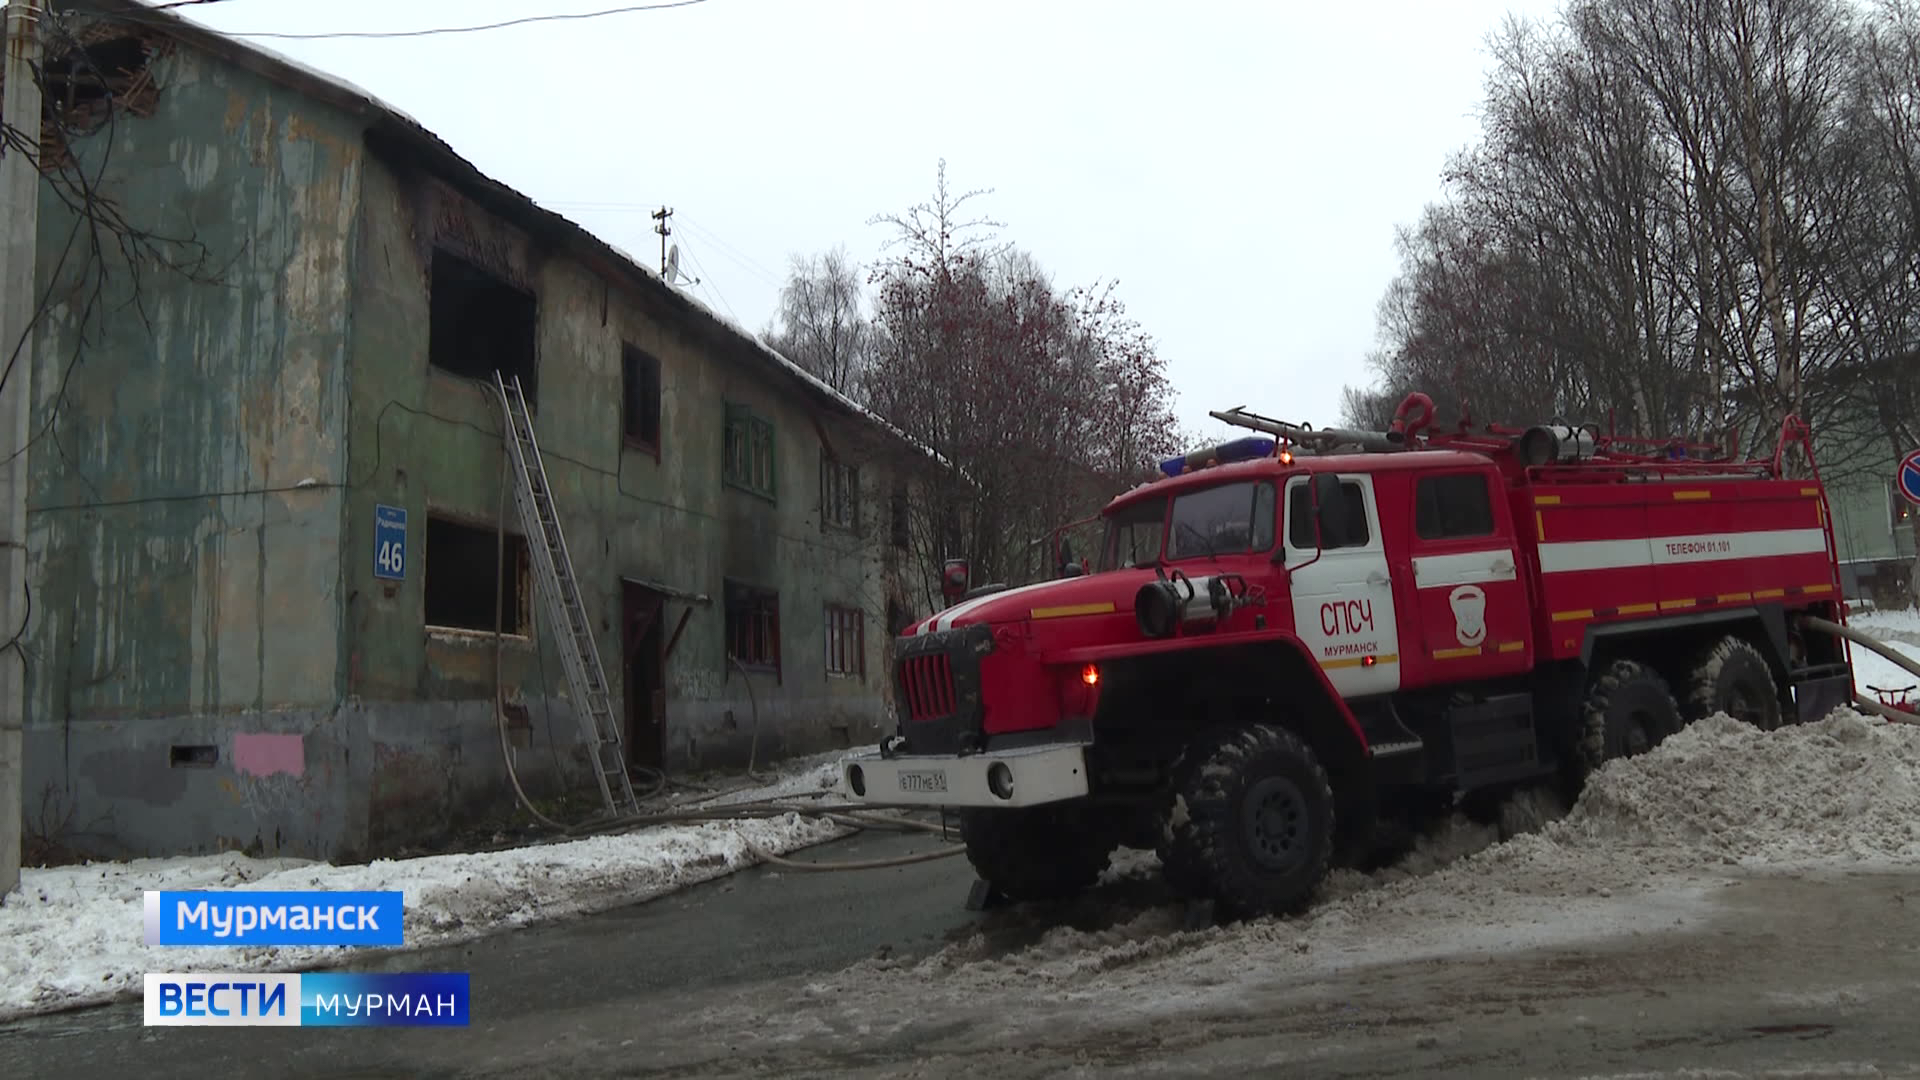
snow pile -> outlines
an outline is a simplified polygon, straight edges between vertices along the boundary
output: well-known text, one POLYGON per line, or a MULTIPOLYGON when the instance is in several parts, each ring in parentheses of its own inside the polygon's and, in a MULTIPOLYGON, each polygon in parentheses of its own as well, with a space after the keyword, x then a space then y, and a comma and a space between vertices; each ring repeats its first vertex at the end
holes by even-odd
POLYGON ((347 948, 161 948, 143 944, 143 891, 147 890, 229 889, 402 891, 406 949, 445 945, 516 926, 634 903, 756 863, 748 844, 781 855, 847 832, 834 824, 790 814, 780 817, 662 828, 505 850, 338 866, 294 860, 257 860, 236 854, 23 870, 20 889, 0 903, 0 1018, 103 1001, 140 991, 142 973, 153 971, 291 971, 339 962, 347 948))
POLYGON ((1162 907, 1125 915, 1105 929, 1055 928, 1014 952, 998 949, 984 928, 913 966, 870 960, 837 979, 809 988, 820 1000, 872 990, 866 1006, 884 1012, 889 980, 932 981, 954 995, 1018 992, 1023 986, 1052 1001, 1132 987, 1201 996, 1238 985, 1366 963, 1555 944, 1681 925, 1702 915, 1702 896, 1731 878, 1730 870, 1920 862, 1920 729, 1839 710, 1823 721, 1763 732, 1721 714, 1696 722, 1645 756, 1609 763, 1592 777, 1578 802, 1565 813, 1545 791, 1525 792, 1505 807, 1504 830, 1456 819, 1393 867, 1371 874, 1336 871, 1317 906, 1301 918, 1260 920, 1217 929, 1182 931, 1175 909, 1162 907))
POLYGON ((1611 764, 1595 776, 1570 818, 1544 834, 1562 846, 1581 849, 1626 848, 1660 869, 1680 869, 1708 858, 1753 865, 1844 859, 1920 859, 1920 728, 1867 718, 1850 710, 1838 710, 1825 720, 1764 734, 1722 715, 1692 724, 1647 756, 1611 764))

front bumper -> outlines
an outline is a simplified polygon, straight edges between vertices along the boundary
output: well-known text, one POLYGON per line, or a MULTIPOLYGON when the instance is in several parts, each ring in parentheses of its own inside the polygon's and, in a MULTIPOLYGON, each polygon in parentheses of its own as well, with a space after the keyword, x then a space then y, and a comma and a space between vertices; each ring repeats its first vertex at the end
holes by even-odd
POLYGON ((883 757, 877 751, 843 760, 839 780, 839 793, 848 800, 881 806, 1024 807, 1083 797, 1089 790, 1085 751, 1087 743, 1063 743, 961 756, 939 755, 910 755, 883 757))

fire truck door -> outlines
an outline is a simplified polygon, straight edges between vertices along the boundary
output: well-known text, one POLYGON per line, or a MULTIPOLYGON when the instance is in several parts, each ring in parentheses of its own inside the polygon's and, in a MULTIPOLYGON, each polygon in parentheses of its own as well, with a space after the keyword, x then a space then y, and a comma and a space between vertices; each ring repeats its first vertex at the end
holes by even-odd
POLYGON ((1413 485, 1411 560, 1418 610, 1408 616, 1417 620, 1425 664, 1415 672, 1425 681, 1452 682, 1517 674, 1531 667, 1530 616, 1525 589, 1518 577, 1517 550, 1510 517, 1492 496, 1494 474, 1489 470, 1467 469, 1421 475, 1413 485))
POLYGON ((1394 692, 1400 685, 1397 626, 1392 589, 1371 476, 1341 475, 1343 535, 1331 546, 1317 544, 1311 493, 1306 477, 1296 477, 1288 484, 1286 555, 1296 630, 1343 698, 1394 692))

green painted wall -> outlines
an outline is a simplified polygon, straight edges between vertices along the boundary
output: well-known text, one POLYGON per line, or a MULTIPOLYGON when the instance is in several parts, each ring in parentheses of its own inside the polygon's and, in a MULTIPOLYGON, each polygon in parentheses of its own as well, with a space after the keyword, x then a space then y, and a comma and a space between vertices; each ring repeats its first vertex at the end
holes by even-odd
POLYGON ((86 258, 84 229, 64 264, 75 218, 49 186, 40 201, 41 284, 55 299, 37 334, 34 366, 36 426, 53 423, 32 451, 31 545, 41 586, 32 606, 29 724, 329 705, 337 698, 339 557, 345 422, 344 348, 349 321, 348 242, 358 202, 362 156, 356 131, 309 108, 292 93, 183 49, 152 65, 161 90, 154 116, 122 119, 74 148, 83 166, 134 225, 160 235, 194 237, 206 246, 211 283, 197 284, 166 268, 142 265, 137 280, 108 237, 104 294, 83 326, 85 297, 103 265, 86 258))

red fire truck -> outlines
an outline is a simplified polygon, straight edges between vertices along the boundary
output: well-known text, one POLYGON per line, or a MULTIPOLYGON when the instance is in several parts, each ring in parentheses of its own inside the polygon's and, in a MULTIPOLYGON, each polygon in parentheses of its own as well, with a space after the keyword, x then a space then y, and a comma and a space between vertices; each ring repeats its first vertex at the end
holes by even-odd
POLYGON ((1853 699, 1847 643, 1799 624, 1802 614, 1845 622, 1829 515, 1806 425, 1789 417, 1770 460, 1707 459, 1709 448, 1647 443, 1562 424, 1431 433, 1432 400, 1411 394, 1384 433, 1311 429, 1236 409, 1211 415, 1259 433, 1162 464, 1163 477, 1115 497, 1103 512, 1105 539, 1091 564, 1067 565, 1061 578, 1017 588, 983 587, 904 631, 894 644, 899 731, 878 750, 843 763, 842 793, 869 804, 953 807, 974 868, 995 894, 1011 900, 1061 899, 1094 883, 1117 846, 1154 846, 1174 889, 1245 917, 1304 908, 1331 866, 1365 857, 1381 824, 1545 781, 1578 787, 1603 761, 1644 751, 1692 720, 1721 711, 1763 728, 1820 717, 1853 699))

